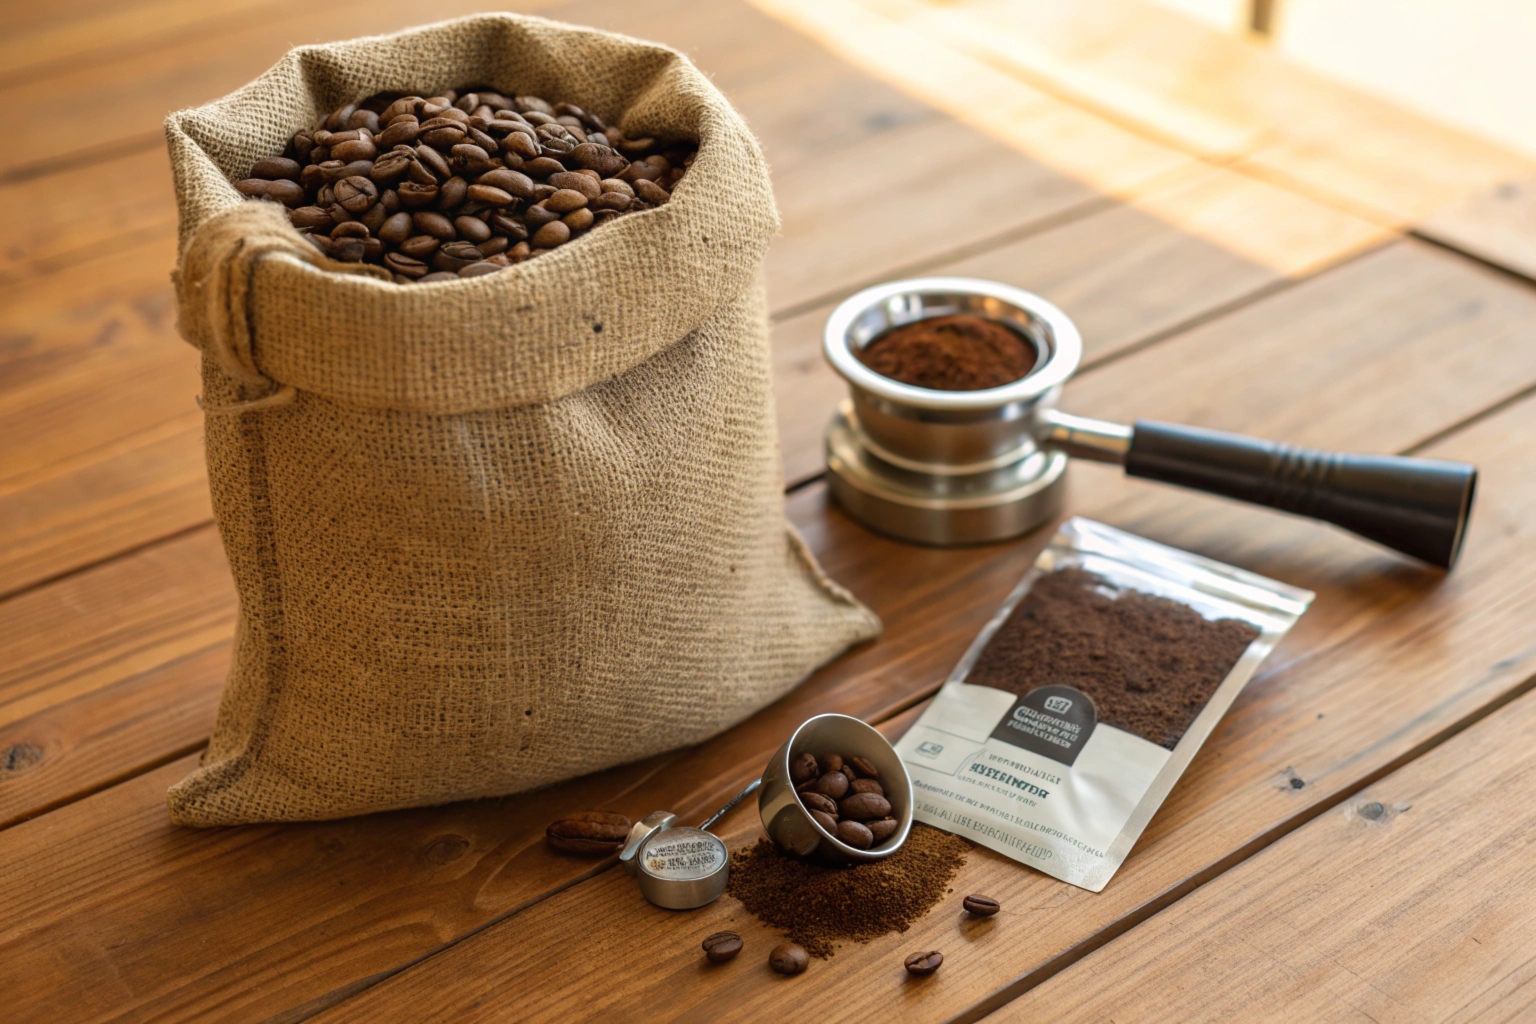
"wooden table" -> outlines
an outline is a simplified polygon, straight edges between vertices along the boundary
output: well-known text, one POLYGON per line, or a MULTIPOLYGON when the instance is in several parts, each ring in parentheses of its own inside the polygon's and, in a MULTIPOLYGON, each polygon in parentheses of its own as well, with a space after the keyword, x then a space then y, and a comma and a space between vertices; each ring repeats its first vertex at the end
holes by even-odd
MULTIPOLYGON (((1287 68, 1261 51, 1129 0, 714 0, 537 0, 521 8, 662 40, 688 51, 749 118, 771 160, 785 228, 768 261, 788 510, 830 572, 881 614, 887 631, 717 740, 529 795, 326 823, 191 831, 169 825, 163 793, 197 761, 224 681, 235 608, 202 471, 195 353, 175 337, 169 284, 176 230, 160 117, 238 86, 291 46, 474 11, 473 1, 58 0, 0 10, 0 90, 13 125, 0 176, 0 1002, 6 1020, 978 1020, 1514 1020, 1536 1016, 1536 695, 1536 303, 1530 161, 1287 68), (547 850, 542 827, 570 809, 671 810, 696 821, 751 779, 794 724, 813 713, 841 710, 901 732, 1044 542, 1047 530, 1008 544, 946 551, 905 546, 867 533, 827 503, 819 436, 840 388, 818 356, 818 327, 834 302, 864 284, 914 272, 984 275, 1045 293, 1079 321, 1088 349, 1066 404, 1085 416, 1162 418, 1334 447, 1455 457, 1481 466, 1481 493, 1461 566, 1445 577, 1319 525, 1074 467, 1069 510, 1315 590, 1319 598, 1222 723, 1106 891, 1092 895, 977 848, 955 886, 1001 899, 1001 915, 977 926, 946 904, 903 934, 844 948, 796 980, 770 975, 763 960, 775 937, 728 898, 688 915, 652 909, 622 873, 547 850), (698 940, 726 925, 744 934, 748 953, 724 968, 704 963, 698 940), (927 947, 947 953, 938 976, 907 980, 901 957, 927 947)), ((721 823, 733 847, 760 832, 749 806, 721 823)))

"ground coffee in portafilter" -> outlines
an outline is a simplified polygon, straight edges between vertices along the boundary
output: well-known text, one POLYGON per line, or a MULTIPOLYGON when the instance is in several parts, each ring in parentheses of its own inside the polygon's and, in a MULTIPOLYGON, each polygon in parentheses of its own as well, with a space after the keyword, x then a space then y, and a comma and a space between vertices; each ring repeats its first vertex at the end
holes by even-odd
POLYGON ((972 684, 993 687, 1022 695, 1046 685, 1066 685, 1087 694, 1093 701, 1099 723, 1116 726, 1171 750, 1260 630, 1247 621, 1230 618, 1209 620, 1186 604, 1131 589, 1116 592, 1102 576, 1072 567, 1041 576, 983 650, 966 680, 972 684))
POLYGON ((950 891, 950 883, 965 862, 972 844, 956 836, 931 828, 915 826, 900 849, 879 861, 842 866, 813 864, 782 853, 766 838, 733 854, 727 892, 768 925, 778 928, 815 958, 832 956, 837 942, 867 941, 890 932, 903 932, 932 909, 950 891))
POLYGON ((325 255, 342 262, 379 264, 389 269, 398 283, 445 280, 492 273, 560 246, 618 216, 663 205, 695 156, 693 145, 626 137, 620 128, 575 105, 474 87, 427 97, 380 94, 333 111, 319 127, 296 132, 283 155, 260 158, 236 187, 246 196, 283 203, 294 226, 325 255))
POLYGON ((980 390, 1002 386, 1026 376, 1038 361, 1035 346, 1004 324, 975 315, 959 314, 924 319, 888 331, 858 351, 858 359, 875 372, 910 385, 939 390, 959 391, 980 390))

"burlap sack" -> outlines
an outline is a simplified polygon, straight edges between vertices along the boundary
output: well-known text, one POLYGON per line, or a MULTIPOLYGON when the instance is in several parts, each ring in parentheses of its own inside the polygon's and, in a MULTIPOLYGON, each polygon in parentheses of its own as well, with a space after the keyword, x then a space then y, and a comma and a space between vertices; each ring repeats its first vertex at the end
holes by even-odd
POLYGON ((749 130, 716 89, 681 55, 662 47, 527 17, 478 16, 390 36, 297 49, 243 90, 166 120, 181 216, 179 328, 202 351, 208 464, 216 515, 240 597, 240 618, 230 677, 203 765, 169 792, 173 820, 194 825, 323 818, 519 791, 705 739, 787 691, 815 667, 878 630, 876 618, 824 575, 784 519, 760 265, 777 221, 765 164, 749 130), (385 90, 423 94, 468 83, 573 102, 620 123, 627 134, 698 141, 698 158, 668 205, 617 219, 567 246, 495 276, 405 287, 324 259, 291 228, 277 204, 244 201, 229 182, 336 106, 385 90))

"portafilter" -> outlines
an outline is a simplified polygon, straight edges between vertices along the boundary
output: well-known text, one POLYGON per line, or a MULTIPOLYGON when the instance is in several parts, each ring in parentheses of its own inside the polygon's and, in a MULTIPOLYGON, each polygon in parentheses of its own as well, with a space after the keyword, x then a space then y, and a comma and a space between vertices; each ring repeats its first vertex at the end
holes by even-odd
POLYGON ((1207 429, 1143 420, 1127 425, 1075 416, 1056 410, 1058 398, 1081 359, 1081 337, 1071 320, 1054 305, 1026 291, 985 280, 937 277, 892 282, 863 290, 842 303, 827 320, 824 354, 851 389, 826 433, 830 487, 837 501, 855 518, 876 530, 906 540, 935 545, 975 544, 1017 536, 1057 516, 1069 456, 1123 465, 1128 475, 1182 486, 1322 520, 1446 570, 1459 554, 1474 494, 1477 468, 1464 463, 1399 456, 1330 452, 1207 429), (891 329, 934 316, 971 314, 1007 324, 1036 349, 1036 364, 1025 377, 1000 387, 971 391, 944 391, 909 385, 877 373, 860 360, 857 352, 891 329))

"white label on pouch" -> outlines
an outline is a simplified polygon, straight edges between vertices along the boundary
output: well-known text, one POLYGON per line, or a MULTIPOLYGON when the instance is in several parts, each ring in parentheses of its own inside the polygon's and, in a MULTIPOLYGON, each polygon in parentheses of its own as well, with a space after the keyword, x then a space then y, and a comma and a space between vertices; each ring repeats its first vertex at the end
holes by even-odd
MULTIPOLYGON (((912 778, 915 803, 914 819, 956 833, 1074 884, 1101 860, 1172 752, 1126 731, 1100 723, 1083 728, 1086 738, 1076 744, 1074 722, 1042 720, 1011 692, 963 683, 948 683, 896 747, 912 778), (1028 740, 1036 749, 1027 749, 1001 739, 1013 718, 1030 725, 1028 740), (1070 755, 1040 753, 1053 746, 1070 751, 1070 755), (1042 742, 1043 731, 1069 738, 1042 742)), ((1051 712, 1073 714, 1072 695, 1053 692, 1041 696, 1036 703, 1051 712)))

